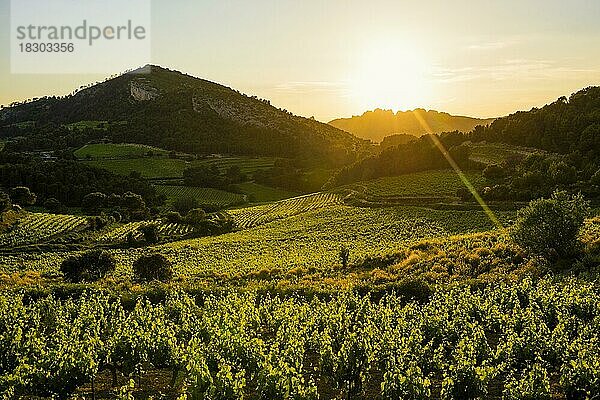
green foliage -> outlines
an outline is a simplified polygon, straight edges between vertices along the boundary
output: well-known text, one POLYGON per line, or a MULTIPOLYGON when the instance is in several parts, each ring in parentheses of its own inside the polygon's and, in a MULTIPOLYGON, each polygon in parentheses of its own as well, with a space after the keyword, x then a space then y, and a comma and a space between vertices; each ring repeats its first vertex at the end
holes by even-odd
POLYGON ((105 194, 98 192, 87 194, 87 195, 83 197, 81 204, 83 210, 88 213, 93 214, 98 214, 105 205, 107 198, 105 194))
POLYGON ((551 400, 550 382, 547 370, 539 363, 535 363, 523 372, 521 377, 513 378, 506 383, 504 393, 504 398, 508 400, 551 400))
MULTIPOLYGON (((462 399, 487 398, 495 390, 503 390, 506 399, 546 399, 550 396, 571 399, 590 399, 598 393, 599 377, 597 321, 600 316, 600 290, 596 284, 569 278, 559 282, 548 279, 496 285, 480 289, 465 287, 440 288, 427 303, 413 302, 391 294, 376 300, 350 292, 334 294, 326 299, 261 295, 254 291, 225 290, 216 295, 207 294, 200 298, 177 291, 169 292, 162 301, 152 302, 142 297, 125 306, 119 299, 98 291, 89 291, 61 300, 51 297, 34 297, 13 293, 0 293, 0 392, 4 397, 53 396, 67 398, 110 364, 126 375, 136 372, 141 365, 151 369, 179 369, 182 382, 181 393, 192 399, 227 399, 250 398, 275 399, 357 398, 372 397, 411 400, 433 398, 441 389, 443 398, 462 399), (504 349, 511 349, 524 363, 514 364, 503 358, 504 349), (528 336, 545 325, 552 332, 528 336), (366 384, 382 381, 380 390, 372 386, 366 391, 366 384)), ((121 392, 122 398, 139 397, 142 391, 129 384, 121 392)))
POLYGON ((61 203, 57 199, 53 198, 50 198, 45 201, 43 205, 49 212, 54 213, 60 213, 63 209, 64 208, 61 203))
POLYGON ((138 281, 145 282, 149 282, 154 280, 166 282, 170 281, 173 277, 172 264, 168 259, 161 254, 157 253, 152 255, 141 256, 133 265, 134 278, 138 281))
POLYGON ((94 282, 104 277, 111 272, 115 270, 116 262, 114 258, 109 252, 102 250, 92 250, 76 256, 70 256, 62 262, 60 269, 65 279, 70 282, 94 282))
POLYGON ((142 234, 144 241, 149 244, 153 244, 158 243, 160 239, 160 235, 158 225, 155 223, 145 223, 140 225, 138 229, 142 234))
POLYGON ((34 193, 32 193, 28 187, 18 186, 11 189, 10 193, 10 197, 13 203, 17 204, 21 206, 30 206, 36 203, 37 197, 34 193))
POLYGON ((2 191, 0 191, 0 213, 2 213, 11 209, 12 207, 12 203, 10 198, 8 194, 2 191))
POLYGON ((540 199, 532 201, 527 207, 519 211, 516 222, 511 231, 512 238, 522 247, 536 254, 551 258, 554 253, 560 257, 569 257, 575 255, 580 250, 579 234, 585 219, 589 212, 589 203, 580 195, 570 196, 565 192, 556 192, 548 199, 540 199))

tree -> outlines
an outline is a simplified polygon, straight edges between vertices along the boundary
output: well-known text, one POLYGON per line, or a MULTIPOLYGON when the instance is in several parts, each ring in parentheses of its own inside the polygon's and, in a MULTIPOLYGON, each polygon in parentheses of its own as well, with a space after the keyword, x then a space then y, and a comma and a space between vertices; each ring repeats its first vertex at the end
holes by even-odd
POLYGON ((184 222, 190 225, 197 225, 201 223, 205 220, 207 216, 205 211, 203 209, 197 208, 189 211, 185 218, 184 222))
POLYGON ((198 208, 199 204, 198 200, 194 197, 189 196, 185 196, 179 198, 174 201, 173 206, 176 211, 183 215, 187 214, 192 209, 198 208))
POLYGON ((109 273, 115 270, 116 266, 116 262, 114 258, 109 252, 102 250, 92 250, 80 255, 69 257, 62 262, 60 269, 64 276, 65 280, 72 282, 91 282, 96 281, 104 277, 109 273))
POLYGON ((51 213, 58 213, 62 211, 63 207, 61 203, 55 198, 49 198, 44 202, 43 206, 51 213))
POLYGON ((132 212, 138 211, 142 211, 146 209, 146 205, 141 195, 131 192, 126 192, 122 197, 122 202, 121 200, 122 207, 132 212))
POLYGON ((2 191, 0 191, 0 213, 2 213, 11 209, 12 205, 11 200, 8 194, 2 191))
POLYGON ((133 267, 134 276, 137 281, 147 282, 155 280, 166 282, 173 278, 172 264, 166 257, 161 254, 155 253, 157 254, 146 255, 142 256, 134 262, 133 267))
POLYGON ((144 238, 145 241, 149 244, 154 244, 158 242, 160 238, 159 235, 158 227, 156 224, 150 223, 151 224, 146 224, 141 226, 138 228, 142 234, 144 238))
POLYGON ((10 198, 12 199, 13 203, 17 204, 21 206, 30 206, 36 203, 37 197, 34 193, 32 193, 28 187, 19 186, 12 189, 10 193, 10 198))
POLYGON ((528 206, 518 211, 517 220, 511 231, 511 235, 514 241, 522 247, 534 254, 552 258, 556 256, 563 258, 575 255, 581 246, 578 237, 586 216, 590 213, 589 202, 585 201, 582 195, 570 196, 565 192, 554 192, 549 199, 540 199, 530 202, 528 206))
POLYGON ((107 197, 104 193, 97 192, 87 194, 83 197, 81 205, 84 211, 88 213, 94 214, 98 214, 107 201, 107 197))

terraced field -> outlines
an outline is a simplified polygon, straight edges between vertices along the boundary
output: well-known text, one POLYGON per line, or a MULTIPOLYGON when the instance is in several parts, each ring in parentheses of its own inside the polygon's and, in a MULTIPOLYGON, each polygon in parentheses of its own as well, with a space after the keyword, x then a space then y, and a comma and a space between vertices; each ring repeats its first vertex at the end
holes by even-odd
POLYGON ((235 157, 216 157, 214 158, 197 160, 193 162, 193 166, 199 166, 203 165, 212 166, 216 166, 222 172, 233 166, 238 166, 243 173, 252 173, 258 170, 269 169, 273 167, 275 160, 272 158, 257 158, 235 157))
POLYGON ((231 210, 236 226, 243 228, 247 228, 267 223, 276 220, 286 218, 310 211, 324 208, 342 203, 341 199, 338 195, 331 193, 318 193, 309 195, 302 196, 269 204, 239 209, 235 210, 231 210))
POLYGON ((212 205, 222 207, 228 207, 234 205, 243 204, 246 200, 246 196, 241 194, 232 193, 212 188, 203 188, 182 186, 156 185, 158 193, 165 195, 167 199, 167 204, 171 204, 176 200, 180 198, 195 198, 201 205, 212 205))
POLYGON ((14 247, 43 242, 55 237, 83 229, 88 225, 86 217, 70 215, 60 215, 41 213, 28 213, 18 219, 16 224, 10 228, 7 232, 0 234, 0 247, 14 247))
POLYGON ((157 225, 159 235, 173 238, 180 237, 189 233, 193 230, 191 226, 183 224, 163 222, 159 220, 158 221, 142 222, 138 221, 124 224, 103 234, 97 238, 98 242, 107 242, 111 243, 118 242, 125 242, 131 233, 133 239, 138 240, 142 239, 142 232, 138 229, 145 225, 153 223, 157 225))

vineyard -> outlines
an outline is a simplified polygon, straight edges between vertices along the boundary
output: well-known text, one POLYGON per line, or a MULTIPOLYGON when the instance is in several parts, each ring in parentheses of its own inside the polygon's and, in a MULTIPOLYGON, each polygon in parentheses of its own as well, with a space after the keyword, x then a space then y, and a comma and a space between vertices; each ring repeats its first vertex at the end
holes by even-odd
POLYGON ((203 399, 429 399, 593 399, 600 391, 600 288, 594 284, 573 280, 547 281, 502 284, 479 290, 462 287, 439 290, 424 302, 408 301, 400 295, 389 294, 378 300, 350 293, 341 293, 328 300, 262 296, 252 292, 194 298, 180 292, 170 293, 163 302, 153 303, 140 297, 132 308, 101 292, 90 292, 76 299, 60 300, 50 297, 32 301, 16 294, 0 294, 0 351, 2 355, 0 388, 5 398, 16 398, 23 394, 44 396, 93 395, 97 392, 113 398, 120 389, 122 396, 169 394, 170 398, 203 399))
POLYGON ((247 228, 267 223, 276 220, 286 218, 306 212, 324 208, 341 203, 341 199, 336 194, 328 193, 318 193, 316 194, 306 195, 265 205, 246 208, 231 211, 237 226, 241 228, 247 228))
POLYGON ((140 240, 143 236, 140 228, 148 224, 156 224, 159 235, 169 238, 178 238, 190 233, 193 230, 191 226, 185 224, 164 222, 159 220, 157 221, 140 221, 127 223, 108 231, 97 238, 97 242, 107 242, 111 243, 118 242, 123 242, 129 239, 140 240))
POLYGON ((181 178, 185 169, 189 167, 189 163, 181 159, 159 158, 134 158, 130 159, 117 159, 99 160, 81 161, 86 164, 94 167, 108 170, 119 175, 128 175, 134 172, 139 172, 143 177, 148 179, 171 178, 181 178))
POLYGON ((522 147, 499 143, 484 143, 473 143, 469 144, 470 152, 470 157, 472 160, 486 164, 500 164, 507 159, 514 156, 521 157, 536 153, 545 153, 538 149, 522 147))
POLYGON ((13 226, 6 232, 0 234, 0 247, 15 247, 42 242, 56 237, 80 230, 85 229, 88 225, 86 217, 67 215, 60 215, 40 213, 26 213, 23 217, 19 218, 13 226))
MULTIPOLYGON (((455 197, 458 189, 466 187, 459 177, 453 170, 442 170, 438 171, 429 171, 409 174, 392 177, 387 177, 348 186, 347 187, 365 195, 369 198, 380 199, 394 197, 407 197, 446 196, 455 197)), ((465 173, 466 177, 476 188, 485 185, 485 180, 480 173, 465 173)))
POLYGON ((242 173, 252 173, 259 170, 269 169, 273 167, 274 163, 274 159, 270 158, 256 158, 234 157, 216 157, 214 158, 197 160, 193 162, 193 166, 201 166, 203 165, 212 167, 216 167, 222 172, 231 167, 239 167, 242 173))
MULTIPOLYGON (((126 271, 140 255, 147 251, 158 251, 172 261, 179 276, 189 278, 224 276, 233 277, 268 270, 285 272, 293 270, 305 270, 328 271, 339 263, 339 249, 342 244, 351 249, 351 263, 370 256, 384 255, 405 248, 410 244, 429 237, 441 237, 470 232, 475 232, 492 229, 493 225, 482 212, 461 212, 430 210, 414 207, 402 207, 390 209, 362 209, 340 205, 336 205, 321 209, 308 211, 298 215, 223 235, 175 242, 149 249, 134 249, 115 251, 116 258, 126 271)), ((498 216, 505 220, 512 217, 513 213, 503 213, 498 216)), ((235 210, 229 210, 236 220, 235 210)))
POLYGON ((149 152, 156 156, 160 155, 165 156, 169 153, 166 150, 151 146, 139 144, 117 144, 108 143, 104 144, 88 144, 75 151, 74 154, 78 159, 92 158, 96 159, 101 158, 118 158, 141 157, 147 155, 149 152))
POLYGON ((181 186, 161 185, 156 185, 157 192, 166 196, 168 205, 180 198, 193 198, 197 200, 200 205, 209 205, 221 207, 228 207, 234 205, 242 204, 246 201, 246 197, 240 194, 232 193, 221 190, 210 188, 205 188, 181 186))

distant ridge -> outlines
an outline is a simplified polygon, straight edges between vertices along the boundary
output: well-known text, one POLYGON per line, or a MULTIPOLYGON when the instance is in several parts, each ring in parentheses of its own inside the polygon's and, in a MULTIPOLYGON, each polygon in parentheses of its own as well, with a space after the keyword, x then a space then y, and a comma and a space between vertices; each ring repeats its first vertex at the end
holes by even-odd
POLYGON ((342 118, 333 120, 328 124, 351 133, 360 138, 371 140, 375 142, 381 142, 384 137, 394 134, 409 134, 415 136, 420 136, 428 132, 421 123, 417 115, 425 121, 434 133, 455 131, 468 132, 478 125, 488 125, 495 119, 482 119, 463 116, 456 116, 433 110, 417 109, 410 111, 399 111, 395 113, 391 110, 376 109, 372 111, 368 111, 359 116, 354 116, 350 118, 342 118))

